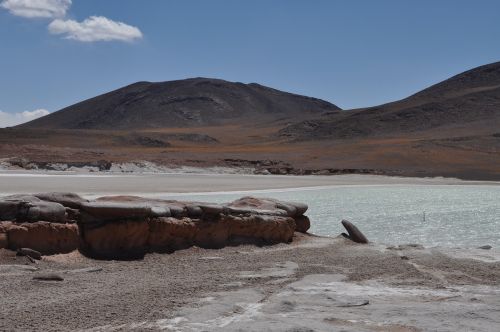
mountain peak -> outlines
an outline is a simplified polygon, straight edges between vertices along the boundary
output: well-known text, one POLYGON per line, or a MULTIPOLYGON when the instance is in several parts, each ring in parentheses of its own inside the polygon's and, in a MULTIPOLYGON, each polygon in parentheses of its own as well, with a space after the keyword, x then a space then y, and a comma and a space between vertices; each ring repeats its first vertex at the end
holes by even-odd
POLYGON ((341 110, 336 106, 323 100, 292 94, 253 83, 247 84, 211 78, 198 77, 186 79, 154 83, 141 81, 79 103, 20 126, 27 128, 79 129, 135 129, 208 126, 228 124, 254 125, 269 124, 277 122, 292 122, 320 116, 325 113, 341 110))

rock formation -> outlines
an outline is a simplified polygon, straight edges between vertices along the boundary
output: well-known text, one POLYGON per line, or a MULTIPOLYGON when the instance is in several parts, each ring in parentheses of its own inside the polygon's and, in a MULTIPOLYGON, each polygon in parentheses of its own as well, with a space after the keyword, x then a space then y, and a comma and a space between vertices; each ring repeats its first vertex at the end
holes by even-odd
POLYGON ((292 241, 294 231, 307 232, 310 226, 309 220, 304 214, 307 209, 306 205, 299 203, 283 202, 267 198, 245 197, 227 204, 218 204, 141 198, 133 196, 117 196, 103 197, 91 202, 71 193, 46 193, 44 194, 10 196, 0 199, 0 248, 18 249, 29 248, 44 254, 64 253, 79 249, 82 253, 95 258, 115 259, 140 257, 148 252, 169 252, 195 245, 207 248, 216 248, 243 243, 270 244, 292 241))
POLYGON ((342 224, 346 229, 348 233, 349 234, 342 233, 343 236, 357 243, 362 243, 364 244, 368 243, 368 240, 364 235, 355 225, 350 222, 346 220, 342 220, 342 224))

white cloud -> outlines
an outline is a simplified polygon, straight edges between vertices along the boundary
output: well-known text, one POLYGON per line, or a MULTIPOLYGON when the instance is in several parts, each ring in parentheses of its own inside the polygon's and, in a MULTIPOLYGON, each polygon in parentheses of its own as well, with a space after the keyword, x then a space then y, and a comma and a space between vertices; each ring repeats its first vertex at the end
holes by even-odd
POLYGON ((0 6, 8 10, 13 15, 31 18, 49 18, 64 17, 67 11, 72 4, 72 0, 3 0, 0 4, 0 6))
POLYGON ((50 114, 49 110, 43 109, 37 109, 33 111, 27 111, 16 113, 9 113, 0 111, 0 128, 8 127, 17 125, 39 118, 46 115, 50 114))
POLYGON ((142 33, 137 27, 131 26, 121 22, 117 22, 101 16, 91 16, 82 22, 78 22, 73 20, 69 20, 55 19, 48 27, 51 34, 60 34, 65 35, 65 38, 84 42, 107 41, 111 41, 115 40, 122 41, 132 41, 143 37, 142 33))

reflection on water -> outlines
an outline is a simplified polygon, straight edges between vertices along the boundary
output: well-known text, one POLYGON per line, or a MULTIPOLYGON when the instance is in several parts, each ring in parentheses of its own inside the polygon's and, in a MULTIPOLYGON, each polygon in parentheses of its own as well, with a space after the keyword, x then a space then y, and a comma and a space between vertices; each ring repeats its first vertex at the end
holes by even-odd
MULTIPOLYGON (((410 243, 418 243, 426 246, 473 247, 487 244, 500 248, 500 186, 420 185, 408 185, 394 186, 372 186, 338 187, 318 190, 254 193, 253 196, 268 197, 303 202, 309 205, 308 215, 312 223, 311 232, 320 235, 335 236, 344 231, 340 223, 341 219, 347 219, 353 222, 374 242, 395 244, 410 243)), ((180 195, 178 199, 216 202, 225 202, 242 197, 241 194, 180 195)))

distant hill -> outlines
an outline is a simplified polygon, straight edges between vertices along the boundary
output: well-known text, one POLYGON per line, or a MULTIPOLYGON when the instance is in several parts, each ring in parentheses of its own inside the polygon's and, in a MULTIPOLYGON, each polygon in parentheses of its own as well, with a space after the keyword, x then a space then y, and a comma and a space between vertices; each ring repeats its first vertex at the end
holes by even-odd
POLYGON ((149 161, 162 165, 172 165, 201 167, 214 166, 256 168, 259 174, 341 174, 360 173, 413 176, 447 176, 467 179, 500 180, 500 61, 467 71, 399 101, 365 109, 341 110, 336 106, 321 100, 288 93, 255 84, 234 83, 216 79, 198 78, 160 83, 140 82, 82 102, 28 123, 12 128, 0 129, 0 169, 4 158, 13 159, 15 164, 28 165, 30 160, 40 166, 65 163, 69 165, 108 165, 112 162, 149 161))
POLYGON ((288 124, 292 121, 299 121, 341 110, 337 106, 322 100, 284 92, 257 84, 234 83, 222 80, 205 78, 195 78, 159 83, 139 82, 73 105, 18 127, 23 128, 66 129, 112 129, 121 130, 157 128, 194 127, 230 124, 248 125, 276 123, 288 124))
POLYGON ((298 140, 310 140, 336 138, 347 138, 392 135, 396 134, 403 135, 415 132, 445 128, 459 127, 469 129, 472 135, 478 128, 483 132, 500 132, 500 61, 467 71, 430 87, 402 100, 374 107, 335 113, 320 119, 314 119, 291 125, 278 132, 280 136, 298 140))

